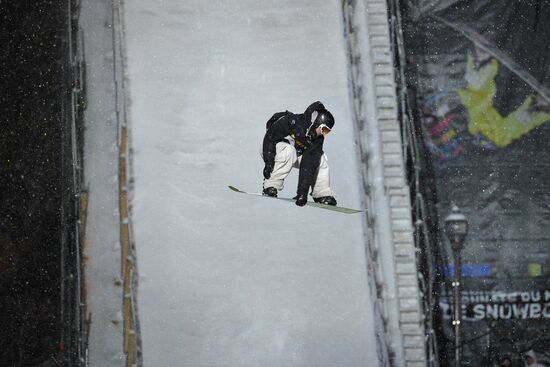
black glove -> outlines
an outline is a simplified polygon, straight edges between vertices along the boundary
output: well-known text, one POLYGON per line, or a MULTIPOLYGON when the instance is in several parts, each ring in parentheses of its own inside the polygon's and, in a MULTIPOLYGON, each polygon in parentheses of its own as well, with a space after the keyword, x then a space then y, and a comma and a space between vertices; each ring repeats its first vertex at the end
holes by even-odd
POLYGON ((263 175, 265 179, 269 179, 274 168, 274 163, 268 162, 270 163, 265 163, 265 166, 263 171, 263 175))
POLYGON ((299 194, 292 199, 297 201, 294 203, 299 206, 303 206, 306 205, 307 201, 307 194, 299 194))

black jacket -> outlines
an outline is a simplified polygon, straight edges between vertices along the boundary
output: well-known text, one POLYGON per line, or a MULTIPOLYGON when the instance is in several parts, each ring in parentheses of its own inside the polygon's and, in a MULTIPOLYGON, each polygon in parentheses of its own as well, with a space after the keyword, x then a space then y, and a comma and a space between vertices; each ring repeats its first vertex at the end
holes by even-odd
POLYGON ((315 182, 323 150, 323 145, 324 139, 323 135, 315 137, 312 128, 311 116, 314 111, 325 110, 324 105, 318 101, 310 105, 303 114, 295 114, 288 111, 275 113, 269 120, 266 125, 267 130, 263 142, 263 158, 265 163, 270 163, 274 164, 276 152, 276 144, 280 142, 285 142, 289 143, 294 140, 294 146, 299 156, 302 156, 301 160, 297 192, 298 195, 304 194, 307 195, 309 188, 313 186, 315 182))

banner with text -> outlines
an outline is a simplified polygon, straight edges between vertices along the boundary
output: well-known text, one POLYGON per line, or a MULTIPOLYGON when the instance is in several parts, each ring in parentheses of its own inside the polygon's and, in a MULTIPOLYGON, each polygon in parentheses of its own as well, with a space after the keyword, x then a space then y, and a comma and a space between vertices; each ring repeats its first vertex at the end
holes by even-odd
MULTIPOLYGON (((467 342, 463 346, 465 362, 477 364, 481 358, 492 364, 500 353, 512 353, 531 348, 540 353, 550 350, 550 338, 541 336, 550 325, 549 292, 550 284, 550 143, 550 30, 550 8, 537 1, 439 0, 407 0, 402 7, 407 57, 407 76, 410 93, 414 98, 416 122, 422 133, 434 174, 437 202, 430 203, 438 214, 436 221, 441 229, 453 203, 458 205, 469 221, 470 229, 462 253, 464 338, 467 342)), ((454 356, 453 329, 450 321, 453 305, 450 284, 454 272, 452 251, 445 236, 440 232, 440 243, 446 264, 433 264, 445 281, 441 283, 440 295, 441 321, 446 336, 442 342, 448 361, 454 356)))

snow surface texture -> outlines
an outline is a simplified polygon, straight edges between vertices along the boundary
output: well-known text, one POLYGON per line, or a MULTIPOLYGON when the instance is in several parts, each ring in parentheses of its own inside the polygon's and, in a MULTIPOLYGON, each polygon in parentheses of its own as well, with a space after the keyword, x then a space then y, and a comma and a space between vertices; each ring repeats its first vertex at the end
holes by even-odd
MULTIPOLYGON (((132 193, 133 223, 140 272, 139 309, 145 366, 348 366, 376 366, 376 346, 371 296, 368 292, 363 223, 365 214, 349 215, 237 194, 226 188, 229 183, 247 191, 261 191, 263 162, 258 154, 267 119, 275 112, 287 109, 301 113, 309 103, 320 99, 336 118, 335 128, 324 144, 331 168, 332 186, 342 206, 360 207, 359 167, 351 119, 340 1, 291 0, 271 1, 133 0, 125 3, 127 61, 130 84, 130 121, 135 185, 132 193)), ((298 172, 293 173, 281 195, 292 197, 295 193, 298 172)))

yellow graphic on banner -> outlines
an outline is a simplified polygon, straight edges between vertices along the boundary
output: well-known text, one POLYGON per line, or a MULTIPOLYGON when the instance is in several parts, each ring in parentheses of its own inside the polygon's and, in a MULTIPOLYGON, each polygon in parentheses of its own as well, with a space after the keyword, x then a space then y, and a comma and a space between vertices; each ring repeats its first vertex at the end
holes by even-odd
POLYGON ((550 113, 532 111, 533 96, 527 97, 520 107, 505 117, 496 110, 493 104, 493 99, 497 93, 496 84, 494 79, 498 72, 499 65, 496 59, 492 59, 486 64, 477 69, 472 56, 468 54, 466 77, 468 84, 467 88, 457 90, 461 101, 468 111, 469 117, 468 132, 474 136, 480 133, 499 147, 506 147, 513 141, 521 137, 530 131, 546 122, 550 121, 550 113))

